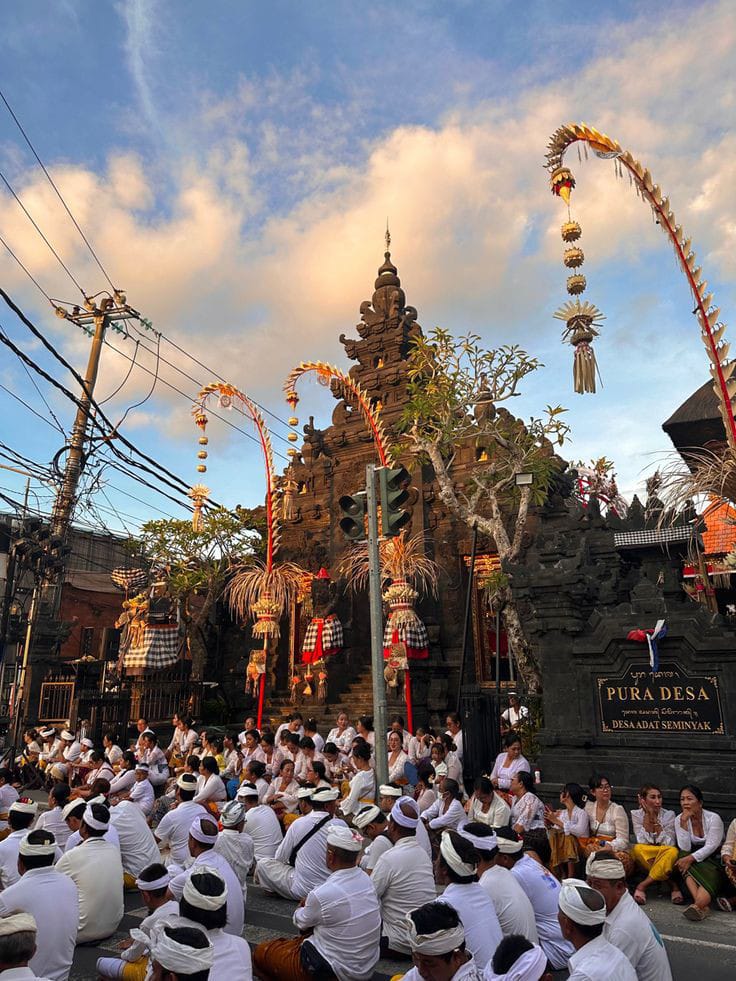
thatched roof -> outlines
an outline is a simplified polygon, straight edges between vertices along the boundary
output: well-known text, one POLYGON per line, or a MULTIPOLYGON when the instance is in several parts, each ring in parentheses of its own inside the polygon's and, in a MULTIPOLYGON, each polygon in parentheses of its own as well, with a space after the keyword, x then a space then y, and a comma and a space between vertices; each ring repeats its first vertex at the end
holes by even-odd
POLYGON ((708 381, 689 396, 662 426, 678 450, 705 446, 712 443, 724 443, 726 438, 725 431, 719 410, 717 398, 711 381, 708 381))

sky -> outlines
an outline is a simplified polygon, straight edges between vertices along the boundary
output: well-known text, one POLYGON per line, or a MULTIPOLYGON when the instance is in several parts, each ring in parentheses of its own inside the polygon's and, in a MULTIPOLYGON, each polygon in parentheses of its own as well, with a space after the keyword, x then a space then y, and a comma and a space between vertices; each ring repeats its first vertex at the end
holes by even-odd
MULTIPOLYGON (((103 353, 97 393, 107 413, 134 443, 187 481, 196 482, 197 434, 190 417, 191 396, 218 373, 267 407, 279 467, 287 461, 283 380, 296 362, 321 358, 349 368, 338 335, 355 336, 360 303, 371 295, 388 216, 401 283, 425 330, 440 325, 456 335, 476 331, 488 347, 516 342, 544 363, 512 407, 519 415, 539 415, 546 404, 566 406, 573 437, 562 453, 571 461, 610 457, 629 499, 671 447, 660 426, 709 373, 687 285, 664 235, 626 181, 616 180, 611 162, 566 156, 577 178, 571 213, 582 225, 588 298, 607 316, 595 348, 604 385, 594 397, 572 391, 572 354, 551 314, 567 299, 559 229, 566 208, 550 194, 543 163, 548 136, 563 122, 584 121, 613 136, 651 170, 689 236, 726 322, 735 306, 732 254, 736 251, 736 98, 731 80, 736 48, 736 16, 729 2, 578 3, 406 0, 401 3, 193 0, 27 0, 4 10, 0 86, 112 280, 165 336, 157 359, 155 336, 112 336, 103 353)), ((90 295, 108 285, 4 106, 0 103, 0 169, 81 287, 90 295)), ((0 387, 1 441, 39 463, 47 465, 62 448, 73 421, 73 404, 37 377, 35 387, 15 357, 3 350, 0 382, 44 417, 35 416, 0 387)), ((134 532, 144 519, 185 513, 175 504, 109 467, 89 470, 78 518, 117 531, 134 532)), ((215 420, 211 423, 207 482, 215 499, 231 506, 262 501, 265 481, 255 441, 215 420)), ((0 186, 0 234, 48 295, 72 303, 81 299, 77 288, 4 186, 0 186)), ((70 323, 57 318, 37 288, 0 245, 0 283, 79 371, 85 366, 90 339, 70 323)), ((0 302, 0 326, 20 347, 70 387, 74 382, 0 302)), ((333 403, 322 389, 302 382, 300 414, 328 423, 333 403)), ((0 492, 21 498, 26 478, 0 469, 0 492)), ((31 506, 48 507, 52 489, 33 481, 31 506)))

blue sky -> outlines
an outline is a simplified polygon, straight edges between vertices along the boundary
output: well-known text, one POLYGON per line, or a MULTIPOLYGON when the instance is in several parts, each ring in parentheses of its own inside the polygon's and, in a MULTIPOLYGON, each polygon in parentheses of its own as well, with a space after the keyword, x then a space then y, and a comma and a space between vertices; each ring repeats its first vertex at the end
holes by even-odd
MULTIPOLYGON (((614 181, 611 164, 568 156, 578 180, 572 211, 582 224, 589 298, 608 316, 596 348, 605 387, 594 398, 572 394, 570 349, 562 346, 552 311, 566 299, 559 232, 563 206, 549 194, 541 164, 548 135, 563 121, 584 120, 608 132, 649 166, 693 242, 726 321, 735 305, 731 258, 736 245, 734 99, 729 83, 736 46, 734 16, 729 3, 627 3, 554 5, 546 2, 269 3, 155 0, 29 2, 5 14, 0 83, 112 276, 163 332, 285 419, 280 383, 296 361, 319 356, 346 366, 337 335, 354 336, 359 305, 371 292, 388 214, 402 283, 425 329, 439 323, 456 333, 477 330, 489 344, 519 342, 546 363, 515 408, 531 414, 548 402, 568 405, 573 437, 569 458, 611 457, 629 496, 667 445, 659 425, 708 373, 686 286, 663 237, 626 183, 614 181)), ((93 293, 106 285, 3 109, 0 113, 0 166, 86 290, 93 293)), ((161 364, 153 396, 126 417, 127 436, 184 478, 194 480, 196 442, 187 401, 164 386, 166 380, 190 394, 195 385, 161 364)), ((213 423, 209 480, 214 497, 229 504, 258 502, 264 489, 253 441, 213 423)), ((0 193, 0 232, 51 295, 76 301, 74 287, 5 192, 0 193)), ((80 510, 82 518, 133 529, 153 504, 172 514, 177 508, 121 475, 106 472, 96 515, 80 510)), ((85 364, 87 340, 54 316, 7 255, 0 255, 0 281, 79 368, 85 364)), ((138 349, 135 367, 106 348, 98 392, 105 398, 126 382, 106 407, 115 419, 150 390, 155 359, 138 349)), ((5 442, 43 464, 52 458, 63 438, 0 390, 5 442)), ((0 380, 48 417, 45 405, 13 358, 3 359, 0 380)), ((321 389, 305 387, 301 414, 327 419, 332 406, 321 389)), ((43 364, 50 364, 9 312, 0 311, 0 324, 43 364)), ((165 343, 163 356, 204 384, 212 377, 165 343)), ((65 429, 72 423, 70 403, 38 383, 65 429)), ((24 480, 2 470, 0 484, 17 496, 24 480)), ((275 448, 284 451, 285 426, 273 419, 275 448)), ((132 357, 134 340, 111 339, 132 357)), ((50 493, 35 485, 41 505, 50 493)))

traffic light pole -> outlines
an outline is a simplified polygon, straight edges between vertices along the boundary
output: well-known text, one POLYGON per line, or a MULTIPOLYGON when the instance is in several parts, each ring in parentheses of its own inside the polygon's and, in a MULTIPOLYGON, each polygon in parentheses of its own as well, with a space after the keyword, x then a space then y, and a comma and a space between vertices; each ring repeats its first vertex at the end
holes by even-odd
POLYGON ((388 782, 388 763, 386 737, 387 727, 387 715, 386 692, 384 679, 383 628, 377 497, 376 492, 376 468, 369 464, 366 468, 369 576, 371 655, 373 695, 376 773, 377 784, 384 784, 388 782))

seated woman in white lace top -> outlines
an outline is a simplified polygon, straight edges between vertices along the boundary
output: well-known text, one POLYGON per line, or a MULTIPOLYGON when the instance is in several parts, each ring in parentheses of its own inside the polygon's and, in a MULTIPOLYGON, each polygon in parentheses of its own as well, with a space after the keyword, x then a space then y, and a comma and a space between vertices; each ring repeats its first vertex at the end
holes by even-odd
POLYGON ((545 828, 544 804, 533 792, 534 785, 532 775, 527 771, 518 771, 511 780, 510 792, 513 799, 511 807, 511 825, 520 836, 525 832, 545 828))

